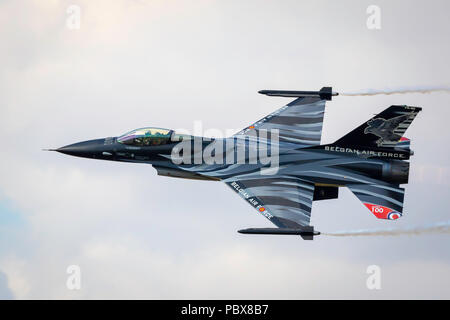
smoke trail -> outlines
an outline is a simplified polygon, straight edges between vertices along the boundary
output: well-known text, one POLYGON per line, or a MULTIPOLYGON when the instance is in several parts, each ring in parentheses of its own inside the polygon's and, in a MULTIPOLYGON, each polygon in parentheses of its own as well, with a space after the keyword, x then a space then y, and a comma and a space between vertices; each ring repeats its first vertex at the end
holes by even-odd
POLYGON ((335 236, 341 237, 356 236, 389 236, 412 235, 435 234, 450 234, 450 221, 446 221, 428 225, 405 228, 399 229, 365 229, 345 231, 331 232, 327 233, 321 232, 322 235, 335 236))
POLYGON ((431 93, 438 92, 450 93, 450 87, 422 87, 420 88, 413 88, 393 89, 387 88, 389 89, 382 89, 378 90, 370 89, 363 90, 352 92, 347 92, 339 93, 339 95, 348 96, 365 96, 384 95, 401 94, 416 93, 427 94, 431 93))

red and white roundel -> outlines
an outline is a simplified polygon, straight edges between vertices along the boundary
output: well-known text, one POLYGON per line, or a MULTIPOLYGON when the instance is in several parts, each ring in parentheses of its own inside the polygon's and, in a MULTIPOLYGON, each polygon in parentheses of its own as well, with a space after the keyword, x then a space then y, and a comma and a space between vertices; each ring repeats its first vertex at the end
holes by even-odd
POLYGON ((393 212, 389 214, 388 217, 389 220, 395 220, 401 217, 401 214, 397 212, 393 212))

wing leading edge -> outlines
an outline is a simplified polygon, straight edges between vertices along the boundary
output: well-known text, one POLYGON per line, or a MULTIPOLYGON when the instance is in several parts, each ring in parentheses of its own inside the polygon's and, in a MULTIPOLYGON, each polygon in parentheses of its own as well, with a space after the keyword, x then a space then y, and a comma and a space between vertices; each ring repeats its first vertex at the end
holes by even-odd
POLYGON ((266 137, 274 130, 278 130, 279 141, 294 143, 306 146, 314 146, 320 144, 322 129, 325 106, 325 101, 318 97, 300 97, 285 106, 270 114, 237 133, 235 137, 244 136, 266 137))

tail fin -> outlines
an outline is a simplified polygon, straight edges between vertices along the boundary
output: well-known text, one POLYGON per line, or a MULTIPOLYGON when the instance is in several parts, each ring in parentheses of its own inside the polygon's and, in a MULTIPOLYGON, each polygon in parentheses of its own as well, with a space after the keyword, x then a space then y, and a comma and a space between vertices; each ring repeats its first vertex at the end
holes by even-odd
POLYGON ((388 108, 365 123, 361 125, 335 142, 334 145, 347 146, 363 146, 369 148, 378 148, 401 147, 406 143, 402 143, 401 138, 418 113, 423 109, 418 107, 393 105, 388 108))
POLYGON ((404 196, 404 189, 397 185, 371 184, 351 184, 347 186, 370 211, 379 219, 384 219, 395 220, 402 217, 404 196))

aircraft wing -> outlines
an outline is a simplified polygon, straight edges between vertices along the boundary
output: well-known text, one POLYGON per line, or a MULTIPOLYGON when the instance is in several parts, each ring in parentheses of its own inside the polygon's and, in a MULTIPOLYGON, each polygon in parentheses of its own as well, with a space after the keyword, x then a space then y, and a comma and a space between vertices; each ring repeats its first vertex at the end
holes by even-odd
POLYGON ((308 226, 310 222, 311 211, 314 194, 314 184, 289 175, 282 175, 264 176, 258 172, 254 173, 231 177, 223 181, 236 192, 254 208, 261 215, 265 217, 279 228, 288 229, 294 229, 298 230, 308 226))
POLYGON ((318 97, 300 97, 285 106, 254 123, 234 135, 237 136, 243 136, 270 137, 270 133, 273 128, 279 130, 279 141, 295 143, 307 146, 320 145, 325 105, 325 101, 318 97))

